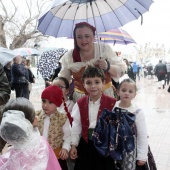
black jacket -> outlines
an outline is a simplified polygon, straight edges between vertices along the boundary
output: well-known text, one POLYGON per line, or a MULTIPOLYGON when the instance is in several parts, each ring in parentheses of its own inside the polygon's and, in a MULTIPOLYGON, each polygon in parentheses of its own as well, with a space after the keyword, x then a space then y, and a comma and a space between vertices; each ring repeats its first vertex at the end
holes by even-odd
POLYGON ((14 63, 11 68, 11 79, 12 83, 16 84, 23 83, 28 84, 29 78, 28 70, 27 70, 23 64, 16 64, 14 63))

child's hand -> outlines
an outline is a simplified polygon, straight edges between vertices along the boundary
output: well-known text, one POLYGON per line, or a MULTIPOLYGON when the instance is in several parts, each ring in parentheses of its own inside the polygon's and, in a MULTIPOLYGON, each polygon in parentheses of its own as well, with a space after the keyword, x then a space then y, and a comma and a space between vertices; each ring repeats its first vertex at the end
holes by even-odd
POLYGON ((137 165, 142 166, 147 162, 145 161, 138 160, 137 163, 137 165))
POLYGON ((78 157, 77 154, 77 150, 75 146, 73 144, 70 151, 70 155, 71 159, 76 159, 78 157))
POLYGON ((59 155, 62 160, 66 160, 68 157, 68 151, 67 150, 63 148, 60 152, 59 155))

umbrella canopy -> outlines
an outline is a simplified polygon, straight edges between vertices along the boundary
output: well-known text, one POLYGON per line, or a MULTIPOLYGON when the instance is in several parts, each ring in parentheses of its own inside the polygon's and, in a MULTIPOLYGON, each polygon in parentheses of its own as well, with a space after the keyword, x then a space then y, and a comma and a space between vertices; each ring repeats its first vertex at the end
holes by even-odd
POLYGON ((4 66, 9 62, 13 60, 13 57, 14 59, 16 55, 13 53, 13 51, 6 48, 0 47, 0 63, 4 66))
POLYGON ((44 52, 56 50, 59 48, 56 47, 47 47, 42 50, 40 51, 42 51, 41 54, 44 52))
POLYGON ((126 45, 130 43, 137 43, 134 40, 124 29, 120 28, 116 28, 111 30, 110 30, 106 32, 102 32, 98 34, 98 37, 101 39, 99 40, 107 43, 119 44, 126 45))
POLYGON ((150 6, 154 2, 151 0, 95 0, 53 0, 53 1, 47 10, 44 11, 39 18, 38 29, 40 31, 45 35, 50 35, 56 37, 69 37, 69 38, 73 37, 73 30, 76 23, 83 22, 87 22, 92 25, 96 27, 97 32, 104 32, 112 29, 118 27, 120 27, 131 21, 139 18, 144 13, 148 11, 150 6))
POLYGON ((13 52, 17 55, 25 56, 32 55, 40 55, 40 53, 37 49, 31 48, 16 48, 18 49, 14 49, 13 52))
POLYGON ((50 79, 50 78, 54 71, 59 65, 59 60, 62 54, 63 55, 67 50, 63 48, 59 48, 59 49, 47 51, 42 53, 38 63, 37 66, 38 70, 44 79, 50 79))

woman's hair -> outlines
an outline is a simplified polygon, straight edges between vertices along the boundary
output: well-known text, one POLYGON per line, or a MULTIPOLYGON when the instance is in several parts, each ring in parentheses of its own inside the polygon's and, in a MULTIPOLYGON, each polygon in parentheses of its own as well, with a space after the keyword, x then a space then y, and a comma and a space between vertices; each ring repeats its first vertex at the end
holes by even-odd
POLYGON ((78 44, 77 46, 76 35, 76 30, 79 28, 87 27, 91 29, 93 33, 94 37, 95 35, 96 28, 89 24, 90 23, 85 22, 81 22, 76 24, 73 32, 74 42, 74 48, 79 49, 78 44))
POLYGON ((98 77, 100 77, 102 80, 103 83, 105 79, 104 71, 101 69, 97 67, 93 66, 88 66, 83 73, 82 77, 83 83, 85 79, 85 78, 98 77))
POLYGON ((137 90, 136 82, 129 78, 128 79, 124 79, 119 85, 117 90, 121 90, 120 89, 123 83, 129 83, 134 84, 136 92, 137 90))
POLYGON ((59 80, 60 80, 64 82, 66 89, 69 89, 69 84, 68 80, 64 77, 57 77, 52 81, 59 80))
POLYGON ((9 110, 16 110, 21 111, 25 114, 25 118, 28 120, 32 123, 34 122, 35 115, 35 111, 34 107, 31 102, 27 99, 23 97, 17 97, 19 98, 11 99, 9 100, 4 107, 2 113, 3 113, 9 110))

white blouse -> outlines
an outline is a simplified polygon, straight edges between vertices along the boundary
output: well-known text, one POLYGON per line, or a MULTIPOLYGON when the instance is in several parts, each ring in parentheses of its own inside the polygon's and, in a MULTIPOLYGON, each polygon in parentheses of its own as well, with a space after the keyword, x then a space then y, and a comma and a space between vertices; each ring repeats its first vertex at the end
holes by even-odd
MULTIPOLYGON (((130 113, 135 114, 136 118, 135 121, 137 129, 137 158, 135 159, 140 160, 146 161, 148 157, 147 158, 148 151, 148 147, 147 130, 145 121, 145 117, 143 112, 142 109, 140 109, 134 102, 130 107, 126 108, 122 108, 122 109, 125 109, 129 111, 130 113)), ((114 108, 117 107, 121 108, 119 105, 120 103, 120 101, 117 101, 114 107, 114 108)))
POLYGON ((100 49, 102 50, 99 50, 99 46, 98 43, 94 43, 95 50, 95 54, 94 58, 86 62, 73 62, 73 56, 72 58, 73 49, 69 51, 60 59, 60 63, 62 63, 62 68, 58 76, 60 77, 64 77, 71 81, 71 71, 76 72, 77 72, 83 67, 91 65, 97 61, 100 57, 103 59, 107 59, 110 63, 112 65, 116 66, 117 73, 117 77, 111 77, 118 82, 119 77, 126 71, 126 65, 120 57, 117 57, 116 53, 115 53, 109 45, 105 43, 100 43, 100 49))

